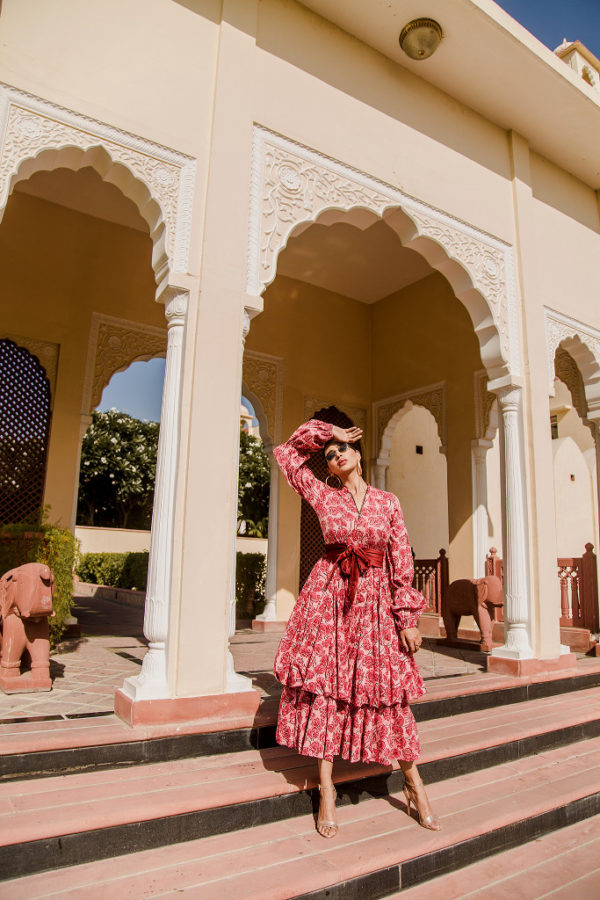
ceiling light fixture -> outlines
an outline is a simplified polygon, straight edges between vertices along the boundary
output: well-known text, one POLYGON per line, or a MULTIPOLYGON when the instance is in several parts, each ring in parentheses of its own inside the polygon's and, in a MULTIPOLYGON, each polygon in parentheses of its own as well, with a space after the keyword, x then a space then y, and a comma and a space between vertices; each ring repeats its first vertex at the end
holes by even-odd
POLYGON ((433 54, 441 42, 443 35, 441 27, 435 20, 428 18, 418 18, 407 23, 402 30, 399 37, 399 42, 402 49, 412 60, 425 60, 433 54))

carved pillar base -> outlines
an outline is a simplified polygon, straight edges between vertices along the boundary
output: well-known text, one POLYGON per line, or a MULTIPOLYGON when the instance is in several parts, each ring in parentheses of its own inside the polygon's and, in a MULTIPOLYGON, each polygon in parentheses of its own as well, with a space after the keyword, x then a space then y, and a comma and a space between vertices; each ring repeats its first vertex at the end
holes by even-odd
POLYGON ((495 650, 487 659, 487 671, 492 673, 516 677, 532 676, 548 674, 575 669, 577 665, 577 659, 576 654, 567 652, 554 659, 540 659, 532 658, 526 659, 515 657, 498 656, 495 650))
POLYGON ((251 726, 260 704, 260 693, 254 690, 193 697, 140 700, 133 700, 125 694, 123 690, 117 690, 115 696, 115 713, 129 726, 166 725, 180 723, 194 723, 199 726, 199 730, 217 730, 221 727, 227 728, 251 726))

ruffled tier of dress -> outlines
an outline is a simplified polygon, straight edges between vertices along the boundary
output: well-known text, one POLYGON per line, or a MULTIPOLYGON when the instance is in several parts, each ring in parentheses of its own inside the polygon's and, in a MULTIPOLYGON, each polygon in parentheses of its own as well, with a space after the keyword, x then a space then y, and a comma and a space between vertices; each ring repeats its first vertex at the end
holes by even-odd
POLYGON ((294 749, 302 755, 330 760, 340 757, 351 762, 371 762, 387 765, 398 759, 412 761, 418 759, 420 752, 420 744, 414 717, 407 702, 381 708, 357 707, 334 698, 308 692, 298 688, 284 687, 280 704, 277 731, 277 743, 294 749))
POLYGON ((370 570, 361 581, 362 589, 350 610, 344 615, 346 584, 338 572, 323 560, 312 572, 293 611, 275 660, 275 676, 287 688, 339 701, 355 709, 366 707, 376 710, 405 705, 426 693, 423 680, 412 655, 406 653, 399 643, 396 625, 387 600, 382 570, 370 570))

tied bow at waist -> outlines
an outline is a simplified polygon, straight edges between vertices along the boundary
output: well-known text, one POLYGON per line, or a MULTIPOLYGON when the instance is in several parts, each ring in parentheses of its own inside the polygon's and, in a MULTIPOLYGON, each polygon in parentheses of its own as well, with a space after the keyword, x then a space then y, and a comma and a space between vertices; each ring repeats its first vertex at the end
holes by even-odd
POLYGON ((341 543, 325 544, 325 551, 324 558, 338 565, 342 574, 348 579, 347 597, 344 606, 346 611, 352 605, 356 591, 359 577, 370 567, 382 568, 384 559, 384 550, 356 547, 341 543))

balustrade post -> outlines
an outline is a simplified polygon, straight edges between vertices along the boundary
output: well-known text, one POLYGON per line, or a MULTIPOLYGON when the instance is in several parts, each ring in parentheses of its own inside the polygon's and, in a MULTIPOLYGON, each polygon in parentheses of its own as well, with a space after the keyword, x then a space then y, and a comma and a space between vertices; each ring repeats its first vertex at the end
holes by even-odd
POLYGON ((503 575, 505 604, 504 609, 505 643, 492 651, 491 656, 515 660, 532 659, 533 655, 529 637, 530 611, 526 518, 521 433, 521 389, 515 385, 497 391, 502 417, 502 434, 504 458, 504 482, 503 489, 505 538, 503 575))
POLYGON ((168 335, 157 459, 144 622, 144 634, 149 642, 139 675, 125 679, 121 692, 132 701, 165 699, 170 696, 167 674, 168 632, 170 605, 170 587, 172 567, 175 493, 179 443, 181 382, 182 376, 183 338, 189 292, 180 288, 167 288, 163 295, 168 329, 168 335))

